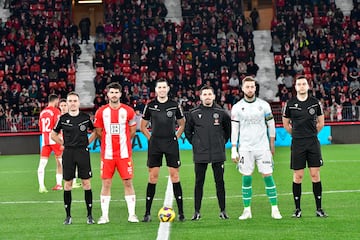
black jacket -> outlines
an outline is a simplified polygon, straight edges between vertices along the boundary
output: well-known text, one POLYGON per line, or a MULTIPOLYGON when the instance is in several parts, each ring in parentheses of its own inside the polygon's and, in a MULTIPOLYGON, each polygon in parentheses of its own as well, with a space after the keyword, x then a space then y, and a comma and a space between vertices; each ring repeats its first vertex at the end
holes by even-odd
POLYGON ((212 107, 206 107, 201 105, 191 110, 187 115, 185 130, 185 135, 188 140, 193 146, 193 159, 195 163, 206 163, 221 162, 226 160, 225 145, 231 134, 231 120, 229 115, 219 106, 214 104, 212 107))

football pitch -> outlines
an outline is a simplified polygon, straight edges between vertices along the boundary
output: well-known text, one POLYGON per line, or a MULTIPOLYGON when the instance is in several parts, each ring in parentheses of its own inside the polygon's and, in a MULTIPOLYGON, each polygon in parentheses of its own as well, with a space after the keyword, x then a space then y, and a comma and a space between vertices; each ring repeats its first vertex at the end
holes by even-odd
MULTIPOLYGON (((264 183, 257 169, 253 176, 252 219, 244 221, 237 220, 243 209, 241 193, 241 177, 231 160, 226 161, 225 170, 226 203, 229 220, 221 220, 218 216, 219 212, 211 166, 208 168, 204 190, 200 221, 191 221, 194 203, 193 199, 194 175, 191 151, 181 151, 182 166, 180 172, 184 198, 185 222, 174 221, 171 225, 170 240, 199 239, 360 239, 359 223, 360 219, 360 145, 328 145, 322 146, 324 165, 321 170, 321 177, 323 185, 323 207, 330 217, 322 219, 315 217, 315 205, 310 178, 307 170, 302 187, 302 218, 296 219, 290 218, 294 207, 292 196, 292 173, 289 167, 289 147, 276 147, 274 177, 276 183, 280 210, 284 219, 275 220, 270 217, 270 205, 265 194, 264 183)), ((45 194, 38 193, 37 172, 39 155, 19 155, 17 156, 0 156, 0 239, 151 239, 156 239, 159 226, 157 212, 163 204, 167 182, 167 168, 162 168, 151 213, 153 221, 149 223, 127 223, 127 211, 122 184, 117 173, 114 177, 110 207, 110 223, 105 225, 87 225, 83 189, 73 189, 72 219, 74 224, 63 226, 65 212, 63 208, 63 191, 49 191, 55 184, 55 159, 51 157, 46 168, 45 182, 49 192, 45 194)), ((147 179, 146 152, 134 152, 135 173, 134 184, 137 197, 136 212, 140 220, 144 214, 147 179)), ((93 173, 92 185, 94 201, 93 208, 93 215, 96 220, 101 214, 99 199, 101 186, 99 154, 93 153, 91 157, 93 173)), ((175 200, 173 205, 177 212, 175 200)), ((230 159, 230 151, 226 156, 230 159)))

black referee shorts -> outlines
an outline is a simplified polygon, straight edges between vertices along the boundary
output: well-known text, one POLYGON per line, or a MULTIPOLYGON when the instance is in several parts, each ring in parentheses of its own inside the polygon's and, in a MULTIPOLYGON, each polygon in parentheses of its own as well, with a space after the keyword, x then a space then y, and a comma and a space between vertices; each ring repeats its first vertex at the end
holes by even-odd
POLYGON ((313 137, 311 138, 299 138, 301 139, 294 138, 292 139, 291 150, 291 169, 296 170, 302 169, 306 168, 306 163, 308 167, 319 167, 323 165, 323 163, 319 141, 317 137, 313 137))
POLYGON ((63 179, 67 181, 69 181, 76 177, 75 176, 76 166, 78 169, 78 177, 81 179, 88 179, 92 177, 91 165, 90 160, 90 156, 88 148, 86 147, 73 148, 65 147, 62 158, 63 160, 63 179))
POLYGON ((149 168, 162 166, 162 161, 163 155, 165 155, 166 161, 168 167, 179 168, 181 164, 180 162, 179 149, 178 141, 176 137, 176 136, 169 138, 162 138, 151 136, 148 146, 148 156, 147 165, 149 168))

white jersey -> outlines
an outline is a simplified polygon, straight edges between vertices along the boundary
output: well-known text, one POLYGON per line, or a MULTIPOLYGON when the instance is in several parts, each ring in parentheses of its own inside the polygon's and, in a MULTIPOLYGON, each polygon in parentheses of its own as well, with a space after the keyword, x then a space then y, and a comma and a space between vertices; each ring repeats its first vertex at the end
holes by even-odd
POLYGON ((232 144, 236 144, 239 140, 239 151, 269 150, 270 150, 269 142, 267 121, 273 120, 273 117, 270 105, 265 101, 261 99, 257 98, 252 102, 248 102, 244 99, 242 99, 234 105, 231 111, 232 125, 232 133, 231 140, 232 144))

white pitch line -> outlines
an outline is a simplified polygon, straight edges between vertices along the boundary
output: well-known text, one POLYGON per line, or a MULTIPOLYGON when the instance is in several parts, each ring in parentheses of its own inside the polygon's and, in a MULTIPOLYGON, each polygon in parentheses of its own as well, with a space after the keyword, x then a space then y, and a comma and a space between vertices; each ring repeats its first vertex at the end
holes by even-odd
MULTIPOLYGON (((171 223, 169 222, 160 222, 158 230, 157 239, 158 240, 168 240, 170 236, 170 231, 171 223)), ((170 207, 172 208, 173 202, 173 185, 169 175, 168 179, 167 188, 166 187, 165 197, 164 201, 163 206, 170 207)))
MULTIPOLYGON (((25 204, 61 204, 64 202, 59 200, 59 201, 50 200, 48 201, 0 201, 0 205, 25 204)), ((327 194, 348 193, 359 193, 360 189, 357 189, 353 190, 339 190, 323 191, 323 194, 327 194)), ((229 195, 225 197, 228 198, 242 198, 242 195, 233 195, 229 196, 229 195)), ((265 194, 254 194, 253 197, 267 197, 267 195, 265 194)), ((291 194, 293 193, 279 193, 276 195, 281 196, 293 195, 291 194)), ((84 200, 72 200, 72 203, 84 203, 84 200)), ((125 202, 125 200, 118 199, 110 200, 113 202, 125 202)), ((211 196, 207 197, 203 197, 203 199, 215 199, 218 197, 214 196, 211 196)), ((302 195, 308 195, 313 194, 313 192, 302 192, 302 195)), ((186 198, 182 198, 185 200, 194 200, 191 196, 186 198)), ((163 201, 163 199, 155 198, 152 200, 157 201, 163 201)), ((137 201, 145 201, 145 199, 137 199, 137 201)), ((100 202, 100 200, 93 200, 93 202, 100 202)), ((172 193, 171 191, 171 196, 173 196, 172 193)), ((172 189, 172 184, 171 187, 172 189)))

